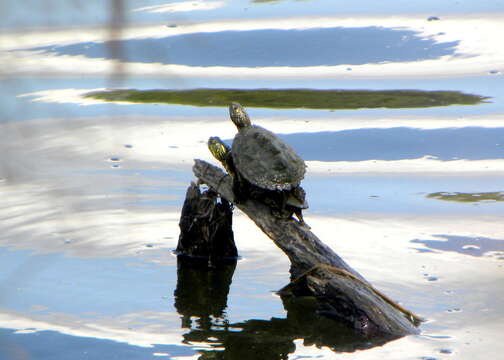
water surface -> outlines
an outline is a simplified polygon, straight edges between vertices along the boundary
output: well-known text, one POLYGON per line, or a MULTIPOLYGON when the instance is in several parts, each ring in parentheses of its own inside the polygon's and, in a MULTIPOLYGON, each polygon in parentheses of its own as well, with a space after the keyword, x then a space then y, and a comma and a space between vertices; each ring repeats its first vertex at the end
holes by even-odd
POLYGON ((502 55, 497 41, 502 5, 494 1, 462 1, 409 3, 383 2, 378 9, 368 1, 347 4, 344 14, 334 1, 213 2, 205 11, 199 1, 192 11, 182 11, 184 4, 165 12, 152 12, 167 3, 151 0, 124 4, 124 26, 111 41, 109 19, 121 23, 121 12, 111 13, 112 2, 79 4, 79 9, 62 2, 6 2, 1 6, 7 16, 2 24, 0 122, 0 268, 0 359, 187 359, 230 358, 397 359, 494 358, 504 351, 499 335, 504 331, 502 298, 504 240, 503 201, 448 201, 428 194, 450 193, 479 194, 502 192, 504 108, 502 98, 502 55), (213 161, 205 146, 209 135, 231 140, 235 133, 225 108, 146 104, 88 103, 78 94, 109 87, 152 89, 236 88, 391 89, 452 90, 492 97, 491 103, 419 109, 314 110, 253 108, 249 110, 253 121, 282 135, 309 162, 305 181, 310 207, 304 216, 316 234, 375 286, 407 308, 428 319, 418 334, 380 345, 363 343, 344 329, 305 310, 314 304, 287 302, 274 293, 289 281, 289 259, 238 210, 233 223, 240 260, 212 271, 181 265, 171 251, 177 246, 179 213, 190 181, 193 157, 213 161), (114 55, 112 41, 122 40, 123 56, 114 55), (309 23, 310 17, 325 18, 325 23, 309 23))

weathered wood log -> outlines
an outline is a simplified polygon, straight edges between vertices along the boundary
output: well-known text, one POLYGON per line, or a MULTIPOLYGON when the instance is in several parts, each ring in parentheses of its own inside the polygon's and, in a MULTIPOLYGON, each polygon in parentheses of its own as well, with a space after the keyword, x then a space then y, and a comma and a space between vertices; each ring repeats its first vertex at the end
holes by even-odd
MULTIPOLYGON (((295 296, 305 295, 314 296, 319 306, 319 311, 330 317, 334 317, 344 321, 366 336, 377 336, 390 335, 398 337, 418 333, 417 326, 420 319, 391 300, 375 289, 365 279, 319 239, 305 226, 293 219, 282 219, 273 216, 267 205, 249 198, 235 205, 251 219, 288 257, 291 263, 291 284, 285 287, 282 292, 284 296, 289 293, 295 296)), ((232 179, 220 169, 202 160, 195 160, 193 171, 196 177, 230 202, 234 202, 232 187, 232 179)))
POLYGON ((232 205, 224 198, 220 198, 216 192, 210 189, 203 192, 200 191, 199 185, 193 182, 187 189, 186 196, 182 210, 179 226, 181 231, 176 252, 180 255, 196 258, 203 258, 208 259, 208 265, 212 266, 217 262, 224 259, 232 258, 236 258, 238 254, 234 241, 234 235, 232 229, 232 205))

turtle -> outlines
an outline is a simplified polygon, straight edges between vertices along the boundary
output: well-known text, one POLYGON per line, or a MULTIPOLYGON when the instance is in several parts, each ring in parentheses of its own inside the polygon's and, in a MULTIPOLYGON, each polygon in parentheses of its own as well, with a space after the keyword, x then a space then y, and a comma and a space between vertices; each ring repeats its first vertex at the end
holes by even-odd
MULTIPOLYGON (((230 118, 238 129, 238 133, 234 138, 230 156, 228 151, 224 151, 227 145, 218 143, 214 137, 212 141, 214 149, 213 154, 218 150, 226 152, 224 167, 233 168, 229 175, 233 175, 234 183, 233 189, 238 202, 242 199, 251 196, 267 203, 278 216, 283 217, 287 214, 291 216, 293 211, 303 224, 301 209, 308 208, 305 192, 299 185, 305 174, 306 166, 302 158, 288 145, 276 135, 268 130, 252 124, 248 115, 244 108, 239 103, 231 103, 229 107, 230 118)), ((221 153, 220 158, 225 159, 221 153)))
POLYGON ((302 215, 302 209, 308 208, 305 196, 305 192, 303 188, 299 186, 294 187, 289 190, 273 190, 265 189, 251 183, 243 177, 241 173, 235 169, 231 148, 218 137, 210 137, 208 141, 208 148, 214 157, 219 160, 228 173, 233 179, 233 191, 235 195, 235 201, 240 201, 248 196, 264 203, 270 207, 273 215, 282 218, 289 218, 295 213, 301 224, 305 225, 302 215))
POLYGON ((208 147, 211 153, 216 159, 220 161, 223 166, 228 173, 230 175, 234 178, 237 176, 231 154, 231 148, 226 144, 218 137, 210 137, 208 141, 208 147))
POLYGON ((230 103, 229 110, 231 119, 236 126, 238 130, 233 142, 232 149, 232 156, 234 164, 236 168, 247 181, 261 188, 269 190, 291 190, 295 188, 299 185, 305 174, 306 166, 303 160, 294 150, 275 134, 266 129, 256 125, 252 125, 249 116, 241 105, 237 103, 230 103))

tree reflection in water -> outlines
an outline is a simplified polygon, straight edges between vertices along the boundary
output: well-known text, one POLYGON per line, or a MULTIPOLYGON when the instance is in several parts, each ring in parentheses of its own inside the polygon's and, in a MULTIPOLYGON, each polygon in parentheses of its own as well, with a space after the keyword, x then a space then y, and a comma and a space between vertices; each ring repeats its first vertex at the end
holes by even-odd
POLYGON ((213 268, 208 268, 206 260, 200 261, 178 257, 178 280, 175 292, 175 307, 182 316, 182 327, 190 330, 184 336, 184 342, 190 344, 204 343, 208 348, 199 350, 201 354, 200 359, 287 359, 289 354, 296 350, 294 340, 303 339, 305 346, 328 347, 336 352, 350 352, 382 345, 394 338, 366 338, 356 332, 345 324, 318 314, 314 298, 308 297, 300 298, 282 297, 283 306, 287 313, 286 318, 272 318, 268 320, 253 319, 231 324, 226 318, 227 298, 237 260, 230 260, 213 268))

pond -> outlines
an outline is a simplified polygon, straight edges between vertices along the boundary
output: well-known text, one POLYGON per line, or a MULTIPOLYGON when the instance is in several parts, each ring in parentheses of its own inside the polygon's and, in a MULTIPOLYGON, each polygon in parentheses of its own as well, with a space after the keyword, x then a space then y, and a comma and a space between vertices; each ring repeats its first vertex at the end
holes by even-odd
POLYGON ((504 3, 497 1, 374 2, 366 0, 342 5, 331 0, 141 1, 76 2, 40 0, 23 2, 7 1, 1 5, 5 18, 0 27, 0 200, 0 359, 179 359, 462 359, 497 358, 504 350, 500 337, 504 330, 504 200, 504 49, 500 44, 504 21, 504 3), (255 97, 242 101, 253 122, 279 134, 306 160, 308 166, 303 185, 311 207, 303 213, 313 232, 377 288, 408 309, 428 320, 420 326, 420 333, 381 344, 366 344, 334 323, 306 311, 314 305, 307 298, 300 302, 283 301, 275 292, 289 282, 289 259, 244 214, 234 211, 234 234, 240 257, 237 262, 211 270, 189 267, 174 256, 179 234, 178 220, 196 157, 217 164, 206 147, 208 137, 218 136, 230 143, 236 132, 224 103, 237 94, 255 97), (172 90, 171 100, 134 101, 119 94, 111 98, 89 96, 109 89, 135 91, 172 90), (448 102, 399 103, 397 90, 459 94, 448 102), (352 90, 360 102, 333 104, 327 94, 346 96, 352 90), (187 90, 204 89, 204 98, 188 99, 187 90), (380 95, 363 101, 364 93, 380 95), (459 100, 473 94, 471 102, 459 100))

